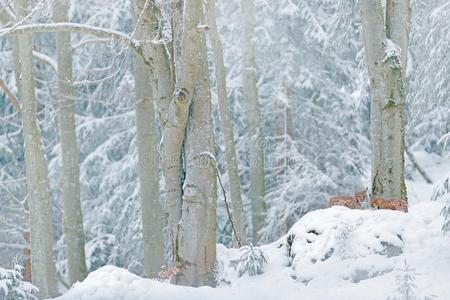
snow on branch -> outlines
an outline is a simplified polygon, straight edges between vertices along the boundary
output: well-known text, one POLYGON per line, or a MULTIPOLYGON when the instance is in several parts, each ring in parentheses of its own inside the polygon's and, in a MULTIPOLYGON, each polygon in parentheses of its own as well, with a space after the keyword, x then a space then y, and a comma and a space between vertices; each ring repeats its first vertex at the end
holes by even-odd
POLYGON ((384 51, 385 53, 384 62, 388 61, 390 65, 393 69, 400 69, 402 68, 401 57, 401 48, 391 40, 387 38, 386 37, 384 51))
POLYGON ((142 56, 146 64, 150 65, 149 61, 145 59, 140 42, 127 34, 120 31, 94 26, 76 23, 64 22, 59 23, 38 23, 9 27, 0 30, 0 37, 13 34, 41 32, 77 32, 95 36, 99 38, 108 38, 115 39, 126 44, 142 56))
POLYGON ((57 70, 57 63, 54 59, 47 55, 43 53, 35 51, 33 51, 33 56, 37 59, 45 63, 51 67, 56 73, 57 70))

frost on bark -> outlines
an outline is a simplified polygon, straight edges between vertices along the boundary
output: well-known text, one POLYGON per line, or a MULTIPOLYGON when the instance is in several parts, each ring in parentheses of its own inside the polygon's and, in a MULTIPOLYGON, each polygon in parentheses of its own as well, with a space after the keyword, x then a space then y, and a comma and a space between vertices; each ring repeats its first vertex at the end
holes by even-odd
MULTIPOLYGON (((49 191, 48 170, 48 163, 44 154, 40 131, 37 122, 37 115, 35 93, 35 83, 33 67, 33 53, 32 36, 28 32, 17 35, 18 45, 19 74, 21 89, 22 111, 22 121, 25 151, 25 156, 28 198, 28 202, 30 214, 30 240, 31 246, 32 280, 34 285, 39 288, 39 296, 43 298, 48 298, 58 295, 55 265, 53 261, 53 232, 51 218, 51 207, 49 191)), ((27 0, 15 0, 15 7, 18 20, 20 20, 27 15, 27 0)))
POLYGON ((260 111, 258 97, 256 71, 255 44, 255 13, 253 0, 241 0, 241 7, 243 19, 243 38, 242 42, 243 54, 243 84, 244 100, 247 105, 248 131, 249 136, 250 180, 250 197, 252 204, 252 213, 253 241, 258 243, 259 237, 258 232, 263 227, 266 209, 264 199, 265 192, 264 169, 264 143, 260 126, 260 111))
MULTIPOLYGON (((164 264, 164 245, 161 214, 161 210, 159 198, 160 193, 159 178, 159 161, 156 138, 155 109, 155 104, 154 93, 151 87, 155 84, 153 81, 153 72, 151 68, 145 64, 141 56, 135 55, 134 63, 135 79, 135 92, 136 104, 135 108, 137 136, 137 146, 139 158, 138 170, 139 172, 143 235, 144 253, 144 267, 146 275, 150 277, 158 273, 164 264)), ((142 42, 143 52, 150 62, 154 57, 154 44, 150 42, 158 35, 158 21, 156 11, 156 7, 154 1, 138 0, 134 1, 136 25, 135 37, 142 42)))
POLYGON ((199 72, 194 94, 191 105, 191 110, 186 133, 186 139, 184 148, 186 169, 186 176, 183 188, 183 196, 182 217, 179 230, 179 243, 178 262, 185 266, 185 271, 177 275, 176 284, 192 286, 214 285, 214 269, 216 258, 216 210, 217 188, 211 108, 211 102, 206 45, 204 34, 202 34, 199 52, 200 62, 199 72))
MULTIPOLYGON (((59 103, 58 116, 59 134, 61 145, 63 177, 63 229, 65 238, 67 259, 69 285, 71 285, 78 281, 82 281, 87 274, 86 266, 84 233, 82 215, 80 195, 79 162, 74 109, 75 105, 72 74, 72 50, 69 32, 58 32, 56 34, 58 93, 59 103)), ((53 19, 57 22, 68 22, 67 14, 70 6, 70 1, 66 0, 59 0, 53 2, 53 19)))
POLYGON ((370 80, 371 96, 371 130, 372 152, 372 195, 381 196, 387 199, 407 199, 404 175, 404 101, 405 97, 403 83, 406 60, 409 22, 409 1, 387 1, 386 10, 386 21, 380 0, 362 0, 361 5, 361 11, 364 39, 370 80))
MULTIPOLYGON (((230 107, 230 103, 227 94, 226 77, 223 53, 223 49, 216 23, 215 8, 215 0, 208 0, 207 13, 208 24, 210 28, 209 33, 214 54, 214 61, 218 99, 218 105, 220 124, 224 137, 225 145, 225 155, 228 172, 230 186, 230 190, 233 212, 233 219, 236 230, 234 233, 242 243, 246 243, 246 233, 245 222, 238 167, 237 165, 234 135, 230 107)), ((235 245, 237 240, 234 236, 235 245)))

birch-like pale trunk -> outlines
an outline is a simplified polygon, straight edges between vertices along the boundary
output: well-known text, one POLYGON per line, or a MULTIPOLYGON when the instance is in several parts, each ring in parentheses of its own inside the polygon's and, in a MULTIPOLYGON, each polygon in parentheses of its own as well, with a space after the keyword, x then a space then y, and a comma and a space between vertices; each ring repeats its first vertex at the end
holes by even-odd
MULTIPOLYGON (((169 232, 172 245, 172 251, 174 263, 178 265, 183 264, 179 255, 180 248, 179 243, 180 239, 178 235, 181 218, 183 170, 182 150, 185 139, 186 126, 189 116, 189 110, 195 87, 198 72, 199 58, 198 50, 200 38, 198 26, 200 20, 201 4, 201 0, 186 0, 183 9, 182 35, 176 34, 179 30, 174 33, 174 53, 180 53, 174 59, 177 65, 172 69, 176 70, 174 93, 167 107, 167 116, 163 130, 163 139, 162 144, 163 152, 163 167, 165 179, 166 209, 166 213, 168 216, 169 232), (178 50, 180 44, 182 51, 178 50)), ((173 23, 178 28, 179 24, 173 23)))
MULTIPOLYGON (((55 266, 53 260, 53 237, 51 204, 49 192, 48 169, 48 163, 44 155, 40 131, 37 122, 37 106, 35 96, 35 85, 33 61, 33 52, 32 37, 30 33, 22 33, 17 36, 18 44, 19 76, 21 89, 22 111, 22 121, 24 141, 28 199, 28 203, 30 212, 30 240, 31 246, 32 280, 33 284, 39 288, 39 297, 43 298, 47 298, 56 296, 58 292, 55 266)), ((27 0, 15 0, 15 8, 17 17, 19 21, 27 15, 27 0)))
MULTIPOLYGON (((134 61, 135 83, 135 93, 136 103, 135 107, 137 138, 137 145, 139 160, 138 168, 139 174, 142 218, 144 253, 144 269, 147 276, 151 277, 158 273, 163 265, 165 265, 164 256, 164 244, 160 202, 159 199, 160 192, 159 179, 159 157, 157 149, 155 115, 155 100, 153 96, 153 73, 151 68, 145 64, 141 56, 135 55, 134 61)), ((136 39, 140 40, 143 46, 143 54, 150 59, 154 58, 154 46, 152 42, 153 38, 157 36, 158 32, 158 22, 155 5, 154 1, 144 0, 134 0, 136 26, 135 33, 136 39)))
POLYGON ((214 143, 212 123, 211 104, 207 53, 205 37, 202 32, 200 49, 198 53, 200 57, 199 66, 199 74, 191 106, 191 111, 187 129, 184 150, 185 156, 186 172, 183 193, 182 219, 180 223, 179 248, 178 254, 180 261, 185 267, 185 271, 176 276, 176 284, 198 287, 204 285, 214 286, 214 268, 216 260, 216 226, 217 186, 214 143))
POLYGON ((383 12, 381 5, 377 5, 372 1, 363 0, 361 4, 361 14, 366 54, 367 61, 369 72, 371 95, 371 152, 372 156, 371 161, 372 195, 376 195, 378 191, 382 190, 380 178, 381 162, 381 100, 384 96, 383 86, 384 82, 383 75, 382 62, 384 58, 384 52, 383 48, 385 37, 383 27, 383 12))
POLYGON ((261 131, 260 124, 260 110, 258 98, 256 70, 255 43, 255 12, 253 0, 241 0, 241 6, 243 21, 243 37, 242 41, 243 55, 243 86, 244 100, 247 105, 247 111, 249 139, 250 177, 250 197, 252 205, 252 230, 254 243, 257 243, 260 238, 258 233, 264 224, 265 212, 266 209, 264 199, 265 192, 264 169, 264 142, 261 131))
MULTIPOLYGON (((84 231, 80 195, 80 177, 78 151, 74 107, 75 109, 75 95, 73 87, 72 70, 72 49, 70 39, 70 33, 66 32, 56 32, 57 70, 59 107, 58 112, 59 134, 61 145, 63 177, 63 229, 65 237, 67 260, 69 286, 78 281, 82 281, 87 274, 86 265, 84 231)), ((70 0, 59 0, 53 2, 53 19, 57 22, 68 22, 68 12, 70 5, 70 0)))
POLYGON ((230 187, 230 192, 233 211, 233 220, 236 230, 233 234, 238 236, 233 238, 236 246, 236 240, 246 243, 246 232, 245 221, 238 168, 236 158, 236 152, 230 104, 227 94, 226 75, 223 54, 223 48, 219 33, 217 28, 215 10, 215 0, 208 0, 207 9, 207 16, 208 24, 210 28, 209 33, 214 55, 214 61, 218 100, 218 105, 220 124, 224 136, 225 146, 225 155, 230 187))
MULTIPOLYGON (((372 156, 372 195, 381 196, 387 199, 407 199, 404 177, 404 96, 402 62, 401 52, 407 53, 407 45, 403 45, 406 49, 389 52, 395 46, 389 34, 401 32, 396 26, 405 26, 402 24, 404 9, 394 9, 388 4, 386 9, 392 13, 386 18, 391 27, 386 31, 381 0, 362 0, 361 5, 361 13, 366 53, 369 72, 371 92, 371 106, 372 110, 371 121, 372 156), (395 11, 395 18, 391 15, 395 11)), ((402 38, 397 41, 401 43, 406 39, 402 38)))

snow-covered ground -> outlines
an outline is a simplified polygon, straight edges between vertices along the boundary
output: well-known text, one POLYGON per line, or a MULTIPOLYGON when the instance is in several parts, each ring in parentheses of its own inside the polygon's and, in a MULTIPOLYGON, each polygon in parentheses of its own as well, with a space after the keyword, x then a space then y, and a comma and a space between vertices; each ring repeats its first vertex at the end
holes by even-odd
MULTIPOLYGON (((228 249, 218 244, 218 288, 195 288, 175 286, 165 282, 141 278, 123 269, 111 266, 104 267, 89 275, 85 281, 76 285, 57 300, 142 300, 153 299, 182 300, 220 299, 266 300, 289 299, 316 300, 360 300, 363 296, 365 300, 402 299, 401 291, 410 288, 412 297, 406 299, 450 299, 450 236, 444 236, 441 230, 443 219, 440 213, 445 203, 429 201, 433 186, 424 183, 420 175, 414 174, 414 181, 408 182, 408 190, 411 204, 409 213, 392 211, 352 210, 342 207, 319 210, 309 213, 299 220, 287 234, 274 243, 260 247, 268 259, 263 274, 255 276, 244 275, 240 277, 237 271, 230 266, 230 262, 239 259, 243 252, 236 249, 228 249)), ((450 160, 438 157, 421 157, 419 152, 417 159, 436 181, 450 171, 450 160)))

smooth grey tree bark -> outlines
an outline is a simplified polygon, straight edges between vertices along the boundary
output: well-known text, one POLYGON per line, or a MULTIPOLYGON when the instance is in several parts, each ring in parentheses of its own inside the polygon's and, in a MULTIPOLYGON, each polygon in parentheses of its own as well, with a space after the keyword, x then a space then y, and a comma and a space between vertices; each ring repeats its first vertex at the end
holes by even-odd
MULTIPOLYGON (((84 231, 80 195, 79 162, 74 107, 75 109, 75 94, 73 89, 72 68, 72 48, 70 40, 70 33, 66 32, 57 32, 56 37, 58 92, 59 103, 58 116, 59 133, 61 145, 63 177, 63 230, 65 236, 69 286, 78 281, 82 281, 87 274, 86 265, 84 231)), ((57 22, 67 22, 68 18, 67 14, 70 6, 70 1, 66 0, 53 1, 53 19, 57 22)))
MULTIPOLYGON (((23 109, 18 99, 21 99, 20 69, 19 58, 19 50, 18 37, 14 35, 10 37, 10 40, 13 52, 13 58, 15 74, 16 85, 18 98, 13 95, 11 91, 8 92, 6 84, 2 81, 0 85, 4 85, 2 87, 6 93, 10 93, 9 98, 13 99, 13 105, 20 111, 23 109)), ((24 261, 23 262, 23 266, 24 268, 22 273, 24 281, 32 282, 31 254, 30 243, 30 234, 29 223, 28 225, 28 229, 22 233, 25 243, 25 247, 22 252, 24 261)), ((10 15, 4 9, 0 14, 0 21, 4 24, 14 21, 10 15)), ((29 210, 28 201, 25 201, 24 206, 25 209, 29 210)))
POLYGON ((183 168, 182 151, 186 127, 189 115, 189 110, 197 74, 197 70, 198 60, 196 56, 198 45, 196 30, 199 19, 199 12, 200 2, 197 0, 187 0, 184 7, 182 2, 178 1, 171 2, 172 14, 172 29, 173 33, 172 50, 172 69, 174 73, 173 80, 174 91, 170 99, 163 108, 165 110, 161 115, 163 123, 162 152, 162 159, 165 182, 165 208, 169 230, 169 235, 172 248, 172 252, 173 264, 179 264, 178 253, 179 249, 178 240, 179 225, 181 218, 182 196, 183 168), (183 6, 185 9, 186 16, 183 20, 183 6), (182 34, 182 28, 185 28, 185 34, 182 34), (182 55, 181 49, 184 50, 182 55))
POLYGON ((178 235, 181 218, 182 196, 183 170, 182 150, 185 139, 186 128, 189 116, 189 109, 194 92, 200 59, 198 53, 200 37, 198 27, 200 19, 201 4, 201 0, 186 0, 182 8, 174 4, 171 8, 181 10, 181 12, 172 12, 178 20, 181 13, 183 17, 182 27, 182 34, 180 34, 180 25, 177 21, 173 21, 174 30, 173 39, 173 53, 175 77, 174 92, 167 106, 164 123, 163 132, 162 150, 163 168, 165 180, 165 193, 166 197, 165 206, 168 219, 170 239, 171 238, 173 259, 176 265, 180 265, 183 263, 179 255, 180 248, 179 243, 180 239, 178 235))
POLYGON ((179 244, 179 250, 178 255, 180 260, 185 267, 185 271, 176 276, 176 283, 195 287, 205 285, 215 286, 214 269, 216 258, 216 227, 217 185, 212 122, 211 101, 206 43, 204 34, 202 33, 198 55, 200 56, 200 68, 194 95, 191 104, 191 111, 187 129, 184 150, 185 154, 186 174, 183 191, 182 219, 180 223, 179 244))
POLYGON ((212 131, 210 93, 206 48, 204 33, 204 27, 200 25, 202 10, 201 0, 185 0, 184 6, 180 6, 181 1, 173 1, 172 6, 173 43, 172 41, 173 65, 175 76, 174 92, 162 116, 163 124, 163 162, 166 185, 166 205, 172 237, 174 262, 180 271, 172 280, 176 283, 182 285, 197 286, 214 284, 213 272, 216 256, 215 231, 216 217, 216 185, 213 135, 212 131), (182 23, 178 22, 182 15, 182 23))
POLYGON ((182 33, 183 35, 183 22, 184 0, 171 0, 171 16, 172 38, 172 62, 173 66, 172 66, 174 73, 174 80, 176 80, 176 77, 179 76, 180 69, 181 65, 182 40, 183 41, 182 33))
MULTIPOLYGON (((181 75, 179 69, 181 56, 182 40, 183 14, 183 1, 175 0, 171 2, 172 37, 171 58, 169 62, 171 72, 170 85, 166 82, 167 78, 160 78, 163 76, 163 70, 167 70, 167 66, 161 65, 157 78, 172 88, 170 97, 163 101, 160 110, 160 117, 163 130, 162 143, 162 161, 165 184, 165 212, 169 230, 170 243, 172 247, 172 264, 176 266, 178 247, 178 226, 181 219, 182 193, 183 168, 182 153, 182 148, 190 103, 190 101, 179 101, 174 93, 176 81, 181 75)), ((162 85, 159 91, 160 96, 165 95, 162 85)), ((160 57, 164 58, 162 52, 160 57)))
POLYGON ((241 0, 241 6, 243 21, 243 35, 242 39, 243 57, 243 85, 244 99, 247 105, 248 130, 249 134, 250 182, 250 197, 252 205, 252 224, 253 242, 257 243, 259 239, 259 230, 263 227, 266 209, 264 200, 265 192, 264 169, 264 147, 265 143, 262 136, 260 125, 260 110, 258 98, 256 70, 255 39, 255 12, 253 0, 241 0))
POLYGON ((233 220, 235 227, 234 237, 235 245, 239 246, 240 243, 245 243, 247 238, 243 205, 241 193, 241 188, 238 168, 236 158, 236 152, 230 104, 227 94, 226 75, 223 54, 223 48, 216 22, 215 5, 215 0, 208 0, 207 7, 207 19, 209 28, 209 33, 214 55, 214 61, 218 100, 218 105, 220 124, 224 137, 225 145, 225 155, 230 187, 230 192, 233 211, 233 220))
MULTIPOLYGON (((37 122, 37 108, 35 96, 35 83, 33 67, 33 46, 31 33, 22 33, 17 36, 18 46, 19 76, 21 89, 22 111, 22 121, 25 151, 25 157, 28 198, 28 202, 30 213, 30 233, 32 272, 32 283, 39 288, 39 297, 44 298, 54 297, 58 294, 56 274, 55 266, 53 260, 53 232, 51 218, 51 205, 49 192, 48 169, 48 163, 44 155, 40 131, 37 122)), ((18 21, 28 15, 27 0, 15 0, 15 8, 18 21)))
MULTIPOLYGON (((155 100, 153 96, 153 72, 151 68, 145 64, 142 57, 135 55, 134 61, 135 81, 135 93, 136 103, 135 108, 137 136, 137 146, 139 158, 139 174, 143 233, 144 253, 144 269, 147 276, 153 276, 159 272, 161 267, 165 265, 164 256, 164 244, 162 222, 161 217, 159 175, 159 155, 157 149, 155 115, 155 100)), ((140 40, 143 48, 143 52, 150 62, 154 57, 154 45, 152 41, 158 34, 158 19, 155 2, 147 0, 134 0, 134 11, 136 23, 135 34, 136 39, 140 40)))
POLYGON ((371 118, 372 164, 372 195, 381 196, 387 199, 402 199, 407 200, 406 187, 404 177, 404 106, 403 63, 406 63, 406 58, 401 58, 407 54, 407 30, 400 27, 407 28, 405 10, 394 8, 395 4, 387 2, 386 9, 386 19, 383 10, 381 0, 363 0, 360 4, 364 39, 370 80, 372 113, 371 118))

